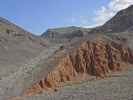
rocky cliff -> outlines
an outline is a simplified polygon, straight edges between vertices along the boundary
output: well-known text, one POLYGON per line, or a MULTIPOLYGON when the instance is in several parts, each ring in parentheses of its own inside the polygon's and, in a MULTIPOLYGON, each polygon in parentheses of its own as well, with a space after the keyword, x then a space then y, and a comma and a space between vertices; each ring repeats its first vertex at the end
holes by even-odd
POLYGON ((54 59, 56 62, 55 66, 54 64, 54 69, 50 71, 46 77, 44 77, 40 80, 34 84, 28 89, 23 93, 26 95, 33 95, 37 93, 39 93, 44 90, 54 89, 57 90, 55 88, 59 87, 65 83, 71 81, 76 81, 88 79, 89 77, 94 76, 97 78, 102 78, 106 77, 112 72, 116 71, 120 71, 126 68, 126 66, 125 65, 133 63, 133 54, 132 50, 124 45, 123 46, 121 42, 118 42, 111 40, 103 38, 98 38, 89 40, 91 39, 84 40, 75 47, 71 47, 71 49, 70 50, 66 49, 68 50, 62 48, 62 50, 58 51, 60 54, 65 51, 62 56, 57 57, 58 53, 55 54, 56 57, 54 59))
POLYGON ((57 28, 49 29, 45 32, 42 34, 42 37, 55 42, 55 41, 59 42, 62 41, 60 42, 71 40, 75 38, 80 38, 88 34, 89 30, 90 29, 79 27, 72 26, 70 27, 65 27, 57 28))

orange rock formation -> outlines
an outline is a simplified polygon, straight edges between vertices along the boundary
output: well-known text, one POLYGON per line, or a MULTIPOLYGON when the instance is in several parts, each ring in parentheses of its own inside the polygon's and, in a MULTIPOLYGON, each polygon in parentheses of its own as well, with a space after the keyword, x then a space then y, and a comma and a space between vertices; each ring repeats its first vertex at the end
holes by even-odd
POLYGON ((75 48, 69 52, 65 54, 65 56, 60 59, 58 64, 55 67, 53 71, 49 72, 50 73, 46 76, 48 77, 43 77, 41 80, 36 83, 32 85, 32 87, 26 90, 24 94, 29 95, 27 96, 32 95, 38 93, 44 90, 47 90, 51 88, 53 89, 68 81, 73 81, 85 79, 88 79, 88 77, 93 76, 104 78, 105 77, 111 72, 114 71, 118 71, 122 70, 125 66, 123 65, 126 63, 132 63, 133 61, 133 54, 131 50, 129 48, 125 47, 120 43, 116 43, 116 42, 103 39, 99 40, 96 40, 92 41, 88 40, 82 43, 81 44, 79 47, 75 48))

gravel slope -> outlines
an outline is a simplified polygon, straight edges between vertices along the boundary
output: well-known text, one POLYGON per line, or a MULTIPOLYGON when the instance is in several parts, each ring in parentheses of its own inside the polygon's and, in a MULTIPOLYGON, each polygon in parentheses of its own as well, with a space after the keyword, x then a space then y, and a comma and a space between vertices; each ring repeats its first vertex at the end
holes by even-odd
POLYGON ((129 68, 128 70, 121 73, 117 73, 113 74, 111 78, 102 79, 100 80, 96 80, 84 82, 80 84, 68 85, 61 89, 57 92, 51 93, 45 93, 39 94, 35 96, 31 97, 25 97, 24 100, 133 100, 133 68, 129 68))
POLYGON ((49 47, 48 47, 36 57, 32 59, 27 63, 19 68, 19 70, 12 74, 6 77, 3 77, 0 81, 0 100, 7 100, 7 98, 9 98, 13 96, 17 96, 21 94, 22 94, 23 90, 27 87, 32 84, 35 79, 34 79, 35 77, 42 68, 47 71, 48 71, 48 68, 43 66, 39 66, 40 62, 40 61, 44 61, 42 62, 45 63, 46 59, 50 56, 59 48, 61 44, 50 44, 49 47))

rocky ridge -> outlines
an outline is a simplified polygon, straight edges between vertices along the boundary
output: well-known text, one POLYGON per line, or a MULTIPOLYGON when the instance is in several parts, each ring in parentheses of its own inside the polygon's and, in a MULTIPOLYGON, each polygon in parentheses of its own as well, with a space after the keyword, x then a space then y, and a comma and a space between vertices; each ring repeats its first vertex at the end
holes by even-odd
POLYGON ((86 28, 77 27, 73 26, 69 27, 65 27, 57 28, 49 29, 41 35, 42 37, 55 42, 55 41, 59 42, 63 42, 77 38, 80 38, 86 35, 87 35, 90 30, 86 28))
POLYGON ((101 78, 108 77, 109 73, 117 71, 120 71, 126 68, 125 64, 126 65, 130 63, 131 65, 133 61, 133 53, 131 49, 126 46, 122 45, 121 42, 118 42, 101 37, 100 38, 96 38, 91 40, 85 40, 82 42, 76 47, 70 49, 70 53, 68 49, 67 51, 69 52, 65 53, 62 51, 66 50, 62 48, 63 50, 59 51, 59 53, 63 52, 63 56, 56 56, 57 55, 58 55, 58 51, 55 55, 54 60, 55 58, 54 68, 52 72, 51 70, 45 78, 45 76, 40 80, 31 86, 31 88, 27 89, 24 93, 24 94, 29 96, 32 95, 39 93, 44 90, 55 89, 66 83, 66 82, 83 80, 88 79, 90 78, 88 77, 94 76, 97 78, 101 78))

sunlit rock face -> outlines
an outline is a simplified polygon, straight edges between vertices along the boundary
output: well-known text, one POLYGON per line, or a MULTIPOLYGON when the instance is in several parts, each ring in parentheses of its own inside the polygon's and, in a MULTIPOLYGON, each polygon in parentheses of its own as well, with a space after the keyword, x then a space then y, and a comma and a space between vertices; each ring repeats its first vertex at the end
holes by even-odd
POLYGON ((83 42, 77 47, 72 48, 70 51, 70 52, 65 53, 65 55, 64 56, 59 58, 57 64, 55 65, 53 70, 51 70, 46 77, 42 77, 42 79, 34 84, 28 89, 26 90, 24 94, 27 95, 33 95, 40 92, 44 90, 54 89, 61 86, 62 85, 67 82, 72 81, 86 80, 90 78, 88 77, 94 76, 97 78, 103 78, 108 76, 111 72, 120 71, 126 68, 127 66, 124 65, 131 63, 129 64, 132 64, 133 62, 133 53, 131 49, 120 43, 115 42, 115 41, 102 38, 96 38, 98 39, 90 40, 86 40, 83 42))

